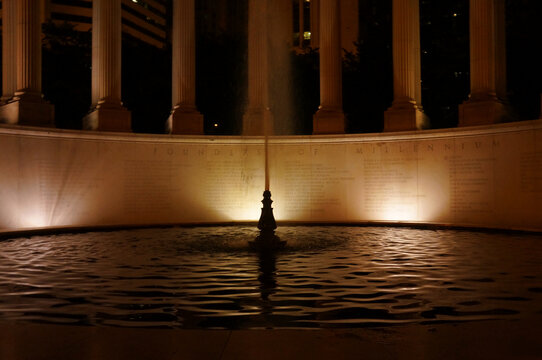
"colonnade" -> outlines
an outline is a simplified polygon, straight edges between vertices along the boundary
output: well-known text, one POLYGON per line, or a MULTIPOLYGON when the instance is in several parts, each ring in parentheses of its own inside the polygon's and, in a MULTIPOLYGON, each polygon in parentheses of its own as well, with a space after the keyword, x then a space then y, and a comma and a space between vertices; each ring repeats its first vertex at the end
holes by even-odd
MULTIPOLYGON (((54 115, 53 105, 44 101, 41 92, 41 27, 39 15, 40 0, 3 0, 3 66, 2 101, 0 107, 0 122, 25 125, 52 126, 54 115)), ((489 124, 500 121, 504 110, 503 100, 506 89, 504 34, 504 0, 470 0, 470 67, 471 87, 469 99, 460 106, 459 126, 489 124)), ((121 105, 121 0, 93 0, 92 47, 92 103, 90 111, 83 121, 85 129, 109 131, 131 131, 131 113, 121 105)), ((423 112, 421 92, 419 0, 392 0, 393 42, 393 76, 394 98, 392 105, 385 113, 384 131, 401 131, 428 128, 428 121, 423 112)), ((195 73, 195 19, 194 0, 173 0, 172 63, 172 111, 167 123, 169 132, 179 134, 203 134, 203 117, 196 108, 195 73)), ((345 118, 342 107, 342 78, 340 36, 340 0, 319 0, 320 107, 314 116, 313 129, 314 134, 344 133, 345 118)), ((244 118, 243 133, 249 135, 262 135, 271 132, 272 112, 269 102, 268 27, 267 5, 271 1, 292 1, 288 0, 249 0, 248 47, 248 103, 244 118)))

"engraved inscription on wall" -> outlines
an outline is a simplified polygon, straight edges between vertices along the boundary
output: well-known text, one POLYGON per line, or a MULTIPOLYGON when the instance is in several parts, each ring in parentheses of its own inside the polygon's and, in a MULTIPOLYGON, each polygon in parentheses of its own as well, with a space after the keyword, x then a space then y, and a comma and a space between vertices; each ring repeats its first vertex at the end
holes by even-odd
POLYGON ((364 210, 371 213, 376 212, 410 212, 417 207, 417 198, 416 173, 412 171, 416 164, 416 158, 412 157, 408 158, 403 158, 393 157, 380 159, 368 157, 363 159, 364 210))
POLYGON ((329 211, 330 216, 337 216, 337 208, 344 209, 344 190, 348 181, 354 180, 351 169, 343 167, 332 155, 322 156, 319 149, 312 149, 310 156, 306 156, 301 148, 296 156, 285 157, 282 166, 285 172, 282 181, 284 200, 283 208, 287 215, 295 217, 309 215, 315 218, 329 211))
POLYGON ((521 154, 520 160, 520 175, 521 183, 520 187, 522 192, 532 194, 542 194, 542 152, 528 152, 521 154))
POLYGON ((136 212, 143 213, 149 213, 162 212, 170 210, 172 205, 170 193, 172 188, 171 184, 172 174, 172 164, 170 160, 126 160, 124 163, 124 184, 123 188, 124 194, 124 210, 128 213, 132 213, 136 212))
POLYGON ((450 188, 451 210, 456 213, 481 213, 493 211, 493 195, 492 197, 493 184, 492 179, 494 158, 490 157, 480 157, 476 158, 471 156, 456 155, 448 157, 450 168, 450 188))
POLYGON ((291 160, 285 159, 284 164, 284 175, 282 192, 284 192, 284 208, 286 212, 297 214, 303 214, 311 209, 309 189, 311 188, 311 164, 299 159, 295 159, 291 160))
POLYGON ((205 162, 205 179, 201 179, 205 187, 204 201, 218 211, 234 215, 242 211, 247 205, 247 198, 251 193, 256 183, 261 185, 257 188, 262 190, 264 183, 263 178, 262 161, 252 162, 252 156, 256 156, 256 160, 260 160, 261 155, 261 151, 257 150, 250 152, 247 147, 236 151, 224 149, 213 150, 205 162))

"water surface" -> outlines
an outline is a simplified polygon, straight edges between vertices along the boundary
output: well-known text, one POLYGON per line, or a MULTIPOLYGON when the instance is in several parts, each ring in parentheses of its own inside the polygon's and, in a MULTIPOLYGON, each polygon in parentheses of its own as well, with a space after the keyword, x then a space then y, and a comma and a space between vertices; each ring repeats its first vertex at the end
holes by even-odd
POLYGON ((431 323, 501 319, 523 319, 542 314, 542 236, 526 234, 503 234, 463 231, 373 227, 281 227, 277 234, 288 243, 286 250, 274 255, 259 255, 248 250, 247 241, 257 237, 257 231, 250 227, 202 227, 198 228, 162 228, 30 237, 0 242, 0 321, 8 321, 134 327, 201 328, 300 328, 386 326, 405 323, 431 323))

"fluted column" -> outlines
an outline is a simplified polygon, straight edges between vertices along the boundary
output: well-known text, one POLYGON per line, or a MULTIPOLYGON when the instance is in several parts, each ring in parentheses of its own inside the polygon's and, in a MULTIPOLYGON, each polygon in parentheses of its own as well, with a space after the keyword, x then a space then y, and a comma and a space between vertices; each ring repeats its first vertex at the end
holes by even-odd
POLYGON ((92 37, 92 53, 91 112, 83 119, 84 129, 104 131, 131 131, 131 114, 122 106, 121 97, 121 39, 122 35, 121 28, 121 0, 93 0, 92 37))
POLYGON ((320 38, 320 106, 313 119, 313 134, 345 133, 345 119, 342 107, 342 67, 340 25, 340 0, 320 0, 320 26, 319 30, 320 38))
POLYGON ((16 0, 16 35, 17 51, 16 55, 17 69, 16 81, 17 85, 17 90, 15 94, 18 97, 31 97, 37 100, 41 99, 41 39, 40 4, 39 0, 16 0))
POLYGON ((273 121, 273 134, 292 134, 295 130, 295 97, 293 93, 291 66, 291 53, 293 46, 293 8, 291 0, 272 0, 268 2, 267 12, 268 16, 268 32, 273 35, 268 37, 267 47, 268 55, 269 94, 270 109, 273 121))
POLYGON ((2 3, 2 80, 2 102, 4 103, 10 100, 14 95, 17 89, 16 66, 15 56, 16 52, 15 29, 16 22, 15 13, 15 0, 3 0, 2 3))
POLYGON ((4 73, 3 90, 5 99, 7 103, 0 108, 0 122, 15 123, 22 125, 41 126, 53 126, 54 116, 54 107, 43 100, 41 92, 41 39, 40 0, 9 0, 4 2, 4 23, 5 29, 3 50, 7 52, 3 56, 4 63, 3 67, 4 73))
POLYGON ((267 16, 268 0, 249 0, 248 25, 248 103, 246 111, 243 117, 243 135, 259 135, 270 134, 273 132, 272 117, 270 109, 269 94, 268 35, 268 18, 267 16))
POLYGON ((459 126, 491 124, 501 121, 504 114, 504 106, 502 101, 505 97, 506 87, 505 33, 504 10, 504 0, 470 0, 469 10, 470 14, 469 24, 470 34, 470 82, 471 90, 468 100, 459 106, 459 126))
POLYGON ((393 0, 392 10, 393 34, 393 77, 394 99, 391 107, 385 112, 384 121, 384 131, 401 131, 428 128, 428 119, 423 113, 421 105, 421 79, 420 44, 419 0, 393 0))
POLYGON ((173 7, 172 53, 172 111, 167 124, 168 132, 176 134, 203 134, 204 130, 203 121, 203 116, 196 110, 196 67, 195 63, 196 49, 195 26, 195 4, 194 0, 173 0, 173 7))

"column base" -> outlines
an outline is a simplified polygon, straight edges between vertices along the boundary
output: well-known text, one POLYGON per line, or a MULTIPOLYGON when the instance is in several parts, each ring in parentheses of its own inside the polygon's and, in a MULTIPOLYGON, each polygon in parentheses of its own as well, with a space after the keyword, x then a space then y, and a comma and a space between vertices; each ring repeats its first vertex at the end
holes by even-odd
POLYGON ((177 107, 172 110, 172 111, 166 123, 166 129, 167 133, 172 134, 197 135, 204 135, 204 130, 203 115, 194 108, 188 109, 177 107))
POLYGON ((407 131, 412 131, 426 129, 430 127, 429 117, 414 103, 407 102, 405 103, 394 103, 384 114, 384 132, 407 131))
POLYGON ((107 131, 114 132, 131 132, 131 112, 120 106, 119 107, 109 108, 100 107, 87 114, 83 119, 83 129, 86 130, 107 131))
POLYGON ((506 115, 505 110, 505 105, 497 99, 477 100, 471 100, 464 101, 464 103, 459 105, 459 120, 458 127, 467 126, 488 125, 503 122, 506 115))
POLYGON ((313 134, 345 134, 345 117, 343 112, 339 110, 333 110, 319 109, 313 117, 313 134))
POLYGON ((0 106, 0 122, 11 124, 16 124, 26 126, 54 127, 54 106, 40 99, 36 101, 29 101, 24 99, 14 98, 14 99, 0 106))
POLYGON ((273 117, 270 110, 266 108, 253 108, 247 110, 243 117, 243 130, 242 134, 246 136, 257 136, 274 135, 273 117))

